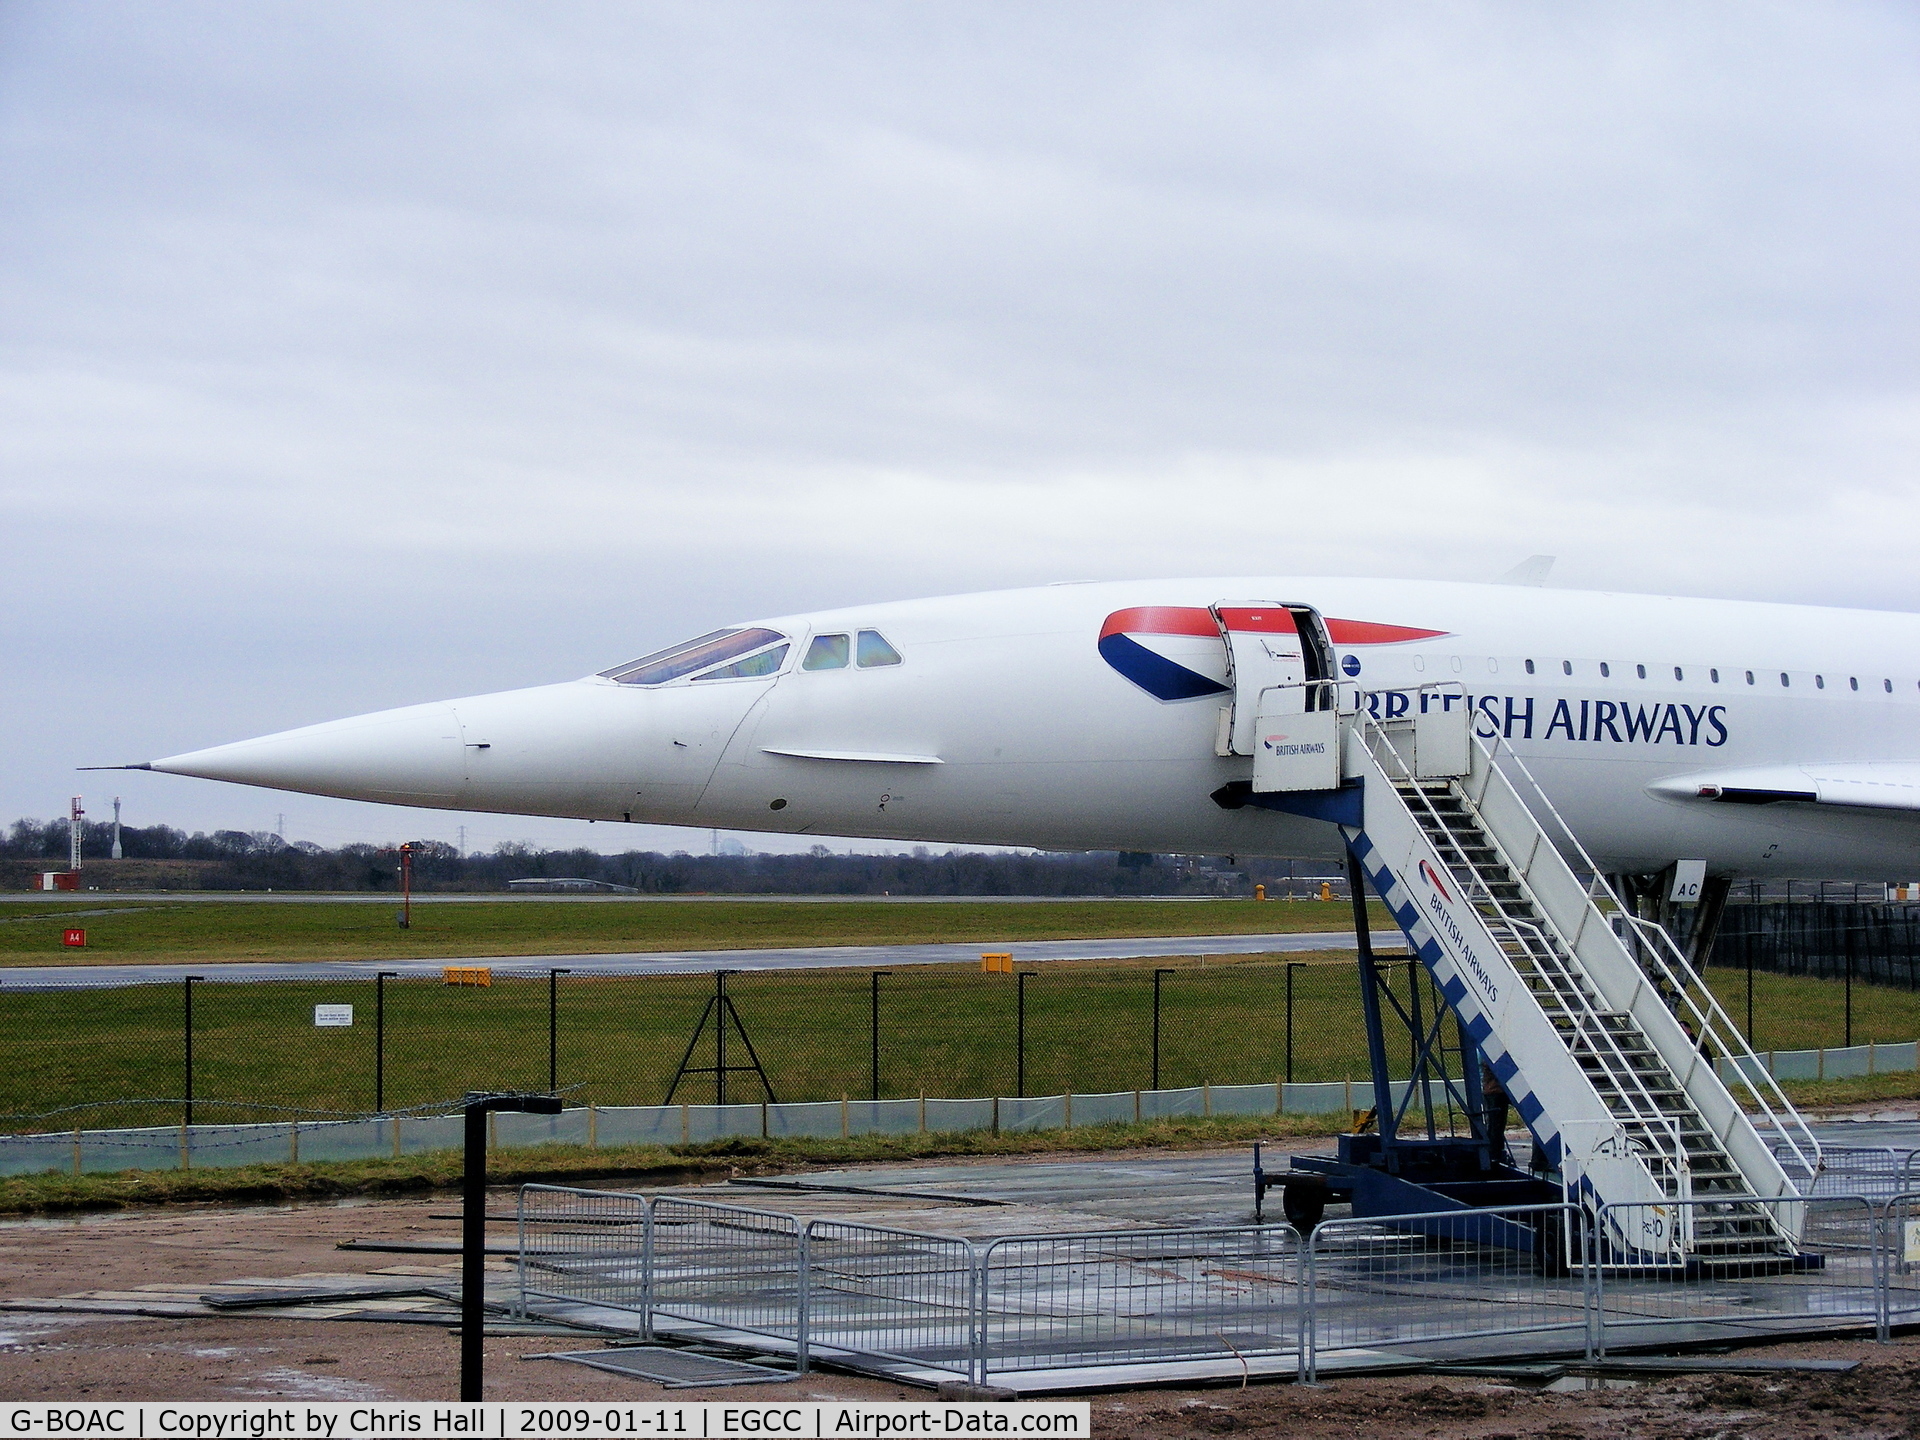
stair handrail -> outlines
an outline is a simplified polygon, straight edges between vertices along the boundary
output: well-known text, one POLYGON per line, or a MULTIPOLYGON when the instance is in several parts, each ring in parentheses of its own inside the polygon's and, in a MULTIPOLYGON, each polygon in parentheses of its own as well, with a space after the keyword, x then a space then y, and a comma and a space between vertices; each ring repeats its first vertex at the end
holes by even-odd
MULTIPOLYGON (((1512 928, 1531 930, 1539 944, 1559 965, 1561 973, 1571 981, 1582 1003, 1578 1012, 1569 1014, 1577 1032, 1586 1038, 1590 1053, 1608 1063, 1610 1072, 1633 1110, 1626 1118, 1652 1126, 1672 1125, 1673 1118, 1662 1109, 1642 1077, 1621 1048, 1617 1037, 1603 1022, 1609 1011, 1597 1008, 1581 982, 1585 977, 1567 970, 1566 960, 1555 949, 1547 933, 1534 923, 1502 915, 1502 923, 1512 928)), ((1684 1142, 1674 1130, 1675 1156, 1684 1165, 1684 1142)), ((1488 837, 1504 853, 1496 837, 1488 837)), ((1497 906, 1499 901, 1490 895, 1489 900, 1497 906)), ((1508 868, 1512 871, 1511 858, 1507 857, 1508 868)))
MULTIPOLYGON (((1633 915, 1605 879, 1603 871, 1578 838, 1526 764, 1502 733, 1485 738, 1470 730, 1472 740, 1487 757, 1490 770, 1504 777, 1525 809, 1534 808, 1500 763, 1500 751, 1505 753, 1601 890, 1636 933, 1650 936, 1649 950, 1671 992, 1684 1002, 1700 1026, 1694 1043, 1713 1045, 1725 1057, 1773 1131, 1810 1173, 1818 1169, 1821 1146, 1801 1115, 1664 928, 1633 915), (1705 1008, 1693 998, 1696 989, 1705 1001, 1705 1008)), ((1593 904, 1591 884, 1588 904, 1593 904)))
MULTIPOLYGON (((1496 915, 1478 914, 1479 922, 1491 930, 1490 920, 1510 927, 1509 938, 1524 945, 1524 933, 1531 932, 1540 951, 1534 957, 1537 973, 1552 983, 1557 975, 1570 985, 1578 1003, 1564 1006, 1577 1030, 1605 1037, 1605 1046, 1591 1046, 1588 1052, 1604 1065, 1610 1062, 1628 1113, 1624 1120, 1642 1131, 1639 1142, 1628 1141, 1622 1154, 1634 1156, 1652 1181, 1687 1210, 1693 1193, 1692 1162, 1682 1130, 1682 1118, 1663 1111, 1603 1020, 1620 1012, 1596 1007, 1607 998, 1591 978, 1570 937, 1556 945, 1536 923, 1512 916, 1487 884, 1484 871, 1462 851, 1462 867, 1479 883, 1485 901, 1496 915), (1673 1148, 1670 1155, 1660 1153, 1661 1137, 1673 1148), (1539 963, 1540 954, 1552 961, 1553 970, 1539 963)), ((1554 912, 1542 903, 1527 868, 1517 864, 1501 837, 1488 827, 1481 807, 1496 776, 1533 826, 1537 845, 1552 847, 1551 838, 1485 744, 1479 748, 1488 766, 1479 785, 1470 787, 1471 775, 1446 777, 1446 792, 1460 802, 1482 841, 1503 862, 1516 888, 1550 923, 1554 912)), ((1413 814, 1412 796, 1417 798, 1435 833, 1426 840, 1432 846, 1452 829, 1381 721, 1362 711, 1353 722, 1374 763, 1387 769, 1387 756, 1409 784, 1410 795, 1399 796, 1413 814)), ((1670 1066, 1667 1073, 1699 1121, 1706 1121, 1670 1066)), ((1759 1218, 1791 1245, 1794 1238, 1778 1228, 1777 1217, 1764 1210, 1759 1218)), ((1554 818, 1593 870, 1592 862, 1556 810, 1554 818)), ((1592 918, 1605 922, 1589 892, 1581 897, 1592 918)), ((1544 805, 1552 805, 1529 772, 1527 777, 1544 805)), ((1623 1117, 1613 1116, 1610 1123, 1626 1139, 1623 1117)), ((1743 1196, 1721 1196, 1737 1209, 1743 1196)), ((1686 1225, 1681 1244, 1691 1243, 1691 1225, 1686 1225)), ((1710 1124, 1705 1133, 1718 1139, 1710 1124)))
MULTIPOLYGON (((1578 966, 1577 956, 1561 955, 1536 923, 1510 915, 1476 872, 1483 893, 1497 913, 1497 922, 1515 930, 1530 931, 1544 954, 1553 960, 1560 974, 1570 982, 1579 1005, 1567 1005, 1569 1017, 1580 1032, 1601 1036, 1606 1049, 1595 1046, 1592 1052, 1607 1065, 1634 1113, 1631 1118, 1653 1126, 1668 1119, 1620 1048, 1617 1039, 1600 1020, 1604 1012, 1595 1007, 1598 996, 1590 994, 1591 980, 1568 970, 1568 962, 1578 966)), ((1363 727, 1392 757, 1395 765, 1413 785, 1422 807, 1442 831, 1446 829, 1443 817, 1423 790, 1419 788, 1414 770, 1380 722, 1361 712, 1357 718, 1363 727)), ((1486 829, 1476 813, 1475 822, 1523 889, 1531 891, 1496 836, 1486 829)), ((1544 972, 1536 955, 1534 965, 1544 972)))

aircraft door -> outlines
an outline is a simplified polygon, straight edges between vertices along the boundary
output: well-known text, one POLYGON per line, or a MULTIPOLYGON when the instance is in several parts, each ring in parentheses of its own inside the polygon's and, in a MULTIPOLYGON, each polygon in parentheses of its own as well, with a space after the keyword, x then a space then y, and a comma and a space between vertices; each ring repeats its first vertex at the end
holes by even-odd
POLYGON ((1321 616, 1311 606, 1281 603, 1222 602, 1210 607, 1227 647, 1232 702, 1222 710, 1216 750, 1219 755, 1256 755, 1259 716, 1298 715, 1336 709, 1333 649, 1321 616))

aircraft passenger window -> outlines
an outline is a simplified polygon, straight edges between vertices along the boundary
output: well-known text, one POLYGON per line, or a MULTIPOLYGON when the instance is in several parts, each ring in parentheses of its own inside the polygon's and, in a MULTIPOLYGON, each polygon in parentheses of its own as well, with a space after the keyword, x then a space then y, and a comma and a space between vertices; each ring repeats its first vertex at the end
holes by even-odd
POLYGON ((731 678, 747 678, 764 676, 777 673, 790 647, 784 643, 726 666, 695 676, 695 682, 731 678))
POLYGON ((1605 678, 1610 676, 1610 665, 1606 662, 1601 662, 1599 667, 1601 676, 1605 678))
POLYGON ((1572 666, 1570 661, 1563 661, 1562 667, 1563 669, 1563 674, 1570 676, 1573 672, 1572 666))
POLYGON ((1709 671, 1711 683, 1719 684, 1719 674, 1717 668, 1713 668, 1709 671))
POLYGON ((1637 677, 1641 679, 1645 679, 1647 674, 1646 668, 1644 664, 1638 664, 1636 667, 1637 677))
POLYGON ((1857 677, 1849 677, 1850 688, 1856 692, 1859 688, 1859 682, 1857 677))
POLYGON ((1676 681, 1683 681, 1684 677, 1681 667, 1676 666, 1674 669, 1674 677, 1676 681))
POLYGON ((1892 689, 1893 689, 1890 678, 1883 680, 1884 689, 1886 693, 1892 693, 1892 689))
POLYGON ((1816 687, 1824 690, 1824 677, 1821 675, 1816 675, 1816 687))
POLYGON ((1532 659, 1528 659, 1524 662, 1526 674, 1535 674, 1535 663, 1532 659))
POLYGON ((813 637, 802 663, 802 670, 811 671, 844 668, 848 665, 850 656, 850 637, 846 634, 824 634, 813 637))
POLYGON ((753 628, 749 629, 722 629, 599 673, 603 677, 629 685, 658 685, 748 653, 785 638, 773 630, 753 628))
POLYGON ((1781 672, 1780 679, 1783 688, 1790 685, 1789 673, 1785 672, 1781 672))
POLYGON ((902 664, 902 656, 875 630, 859 630, 857 640, 857 663, 860 668, 870 668, 902 664))
POLYGON ((1755 673, 1748 669, 1745 673, 1746 683, 1751 686, 1755 684, 1755 673))

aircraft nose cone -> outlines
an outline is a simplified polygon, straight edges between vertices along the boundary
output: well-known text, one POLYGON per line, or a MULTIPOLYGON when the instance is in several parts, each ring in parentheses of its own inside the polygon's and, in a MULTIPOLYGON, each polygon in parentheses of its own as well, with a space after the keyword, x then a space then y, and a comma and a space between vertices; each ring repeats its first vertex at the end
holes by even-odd
POLYGON ((466 780, 463 740, 453 707, 442 702, 368 714, 196 751, 152 762, 152 770, 293 791, 405 805, 442 806, 453 802, 466 780))

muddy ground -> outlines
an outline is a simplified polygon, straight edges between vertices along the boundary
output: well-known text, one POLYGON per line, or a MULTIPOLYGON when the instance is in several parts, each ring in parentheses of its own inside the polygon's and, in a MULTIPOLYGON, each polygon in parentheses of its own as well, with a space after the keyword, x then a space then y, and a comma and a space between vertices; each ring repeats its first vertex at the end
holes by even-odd
MULTIPOLYGON (((1249 1434, 1300 1437, 1574 1437, 1884 1437, 1920 1435, 1920 1336, 1881 1346, 1862 1336, 1741 1351, 1742 1356, 1812 1356, 1863 1360, 1853 1375, 1716 1376, 1660 1380, 1617 1388, 1546 1393, 1477 1379, 1412 1376, 1337 1379, 1318 1389, 1285 1383, 1092 1395, 1095 1434, 1114 1437, 1249 1434)), ((262 1315, 174 1318, 0 1311, 0 1399, 451 1399, 457 1394, 456 1340, 435 1325, 301 1320, 262 1315)), ((337 1250, 338 1241, 357 1238, 453 1240, 459 1230, 445 1196, 398 1202, 246 1209, 149 1211, 0 1225, 0 1297, 51 1296, 172 1281, 192 1285, 254 1277, 372 1272, 419 1257, 337 1250)), ((488 1398, 645 1400, 664 1393, 649 1383, 536 1357, 559 1350, 597 1348, 595 1342, 544 1337, 488 1339, 488 1398)), ((818 1398, 925 1399, 892 1384, 816 1373, 779 1386, 669 1392, 679 1399, 818 1398)))

